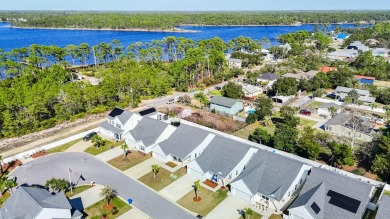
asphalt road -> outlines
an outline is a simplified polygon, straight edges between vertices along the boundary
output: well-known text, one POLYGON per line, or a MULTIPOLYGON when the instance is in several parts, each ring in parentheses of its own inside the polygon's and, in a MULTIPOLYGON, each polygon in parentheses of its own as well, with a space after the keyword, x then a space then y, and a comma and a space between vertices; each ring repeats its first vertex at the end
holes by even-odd
POLYGON ((196 218, 183 209, 172 203, 166 199, 115 169, 100 161, 88 154, 84 153, 71 152, 67 153, 59 153, 45 156, 22 165, 10 174, 17 177, 17 181, 19 185, 25 184, 34 185, 32 184, 44 185, 47 180, 51 178, 62 178, 69 179, 68 167, 76 174, 71 174, 72 182, 77 183, 80 173, 85 180, 80 180, 78 184, 88 184, 92 181, 102 185, 107 185, 117 190, 119 196, 126 200, 129 198, 133 199, 133 205, 151 217, 157 219, 179 219, 196 218))

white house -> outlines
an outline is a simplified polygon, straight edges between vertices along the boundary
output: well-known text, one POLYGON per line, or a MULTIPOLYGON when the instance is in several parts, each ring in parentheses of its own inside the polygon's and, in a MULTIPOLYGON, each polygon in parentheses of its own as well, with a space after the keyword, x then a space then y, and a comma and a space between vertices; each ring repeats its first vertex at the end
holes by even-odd
POLYGON ((337 86, 335 90, 332 94, 334 95, 336 99, 343 100, 344 100, 344 98, 348 96, 348 95, 352 90, 356 90, 359 96, 358 100, 364 101, 362 102, 366 104, 374 103, 376 99, 375 97, 370 96, 370 92, 368 90, 364 90, 351 88, 341 86, 337 86))
POLYGON ((288 209, 288 215, 284 215, 283 219, 342 219, 355 219, 362 218, 368 206, 371 205, 370 200, 373 194, 374 186, 363 181, 339 174, 335 172, 315 167, 310 172, 298 198, 294 201, 288 209))
POLYGON ((319 115, 323 115, 327 117, 331 117, 332 115, 332 114, 329 109, 333 107, 336 111, 335 112, 336 114, 341 112, 341 105, 336 104, 336 103, 331 102, 329 103, 324 103, 320 106, 317 109, 318 116, 319 115))
POLYGON ((154 157, 166 163, 170 161, 177 163, 184 166, 189 162, 199 157, 204 150, 210 143, 215 136, 215 135, 208 132, 202 129, 197 128, 189 125, 181 124, 171 136, 166 140, 157 144, 153 149, 153 157, 154 157))
POLYGON ((242 68, 242 60, 233 58, 229 58, 228 61, 228 66, 230 69, 235 68, 242 68))
POLYGON ((256 86, 250 85, 246 85, 242 87, 242 89, 244 93, 245 97, 256 97, 262 93, 262 89, 256 86))
POLYGON ((260 150, 254 155, 246 166, 244 171, 231 183, 231 190, 232 194, 250 203, 256 208, 262 211, 266 211, 271 210, 276 212, 280 212, 282 208, 286 205, 293 196, 294 193, 298 192, 305 181, 311 166, 307 165, 302 162, 267 151, 260 150))
POLYGON ((354 42, 349 45, 348 45, 346 49, 349 50, 354 50, 358 51, 365 52, 369 51, 369 47, 366 46, 359 41, 354 41, 354 42))
POLYGON ((83 218, 83 214, 77 210, 72 207, 64 193, 59 193, 54 195, 47 191, 46 189, 20 186, 14 192, 11 196, 3 205, 0 209, 0 219, 14 219, 18 218, 39 219, 50 219, 54 218, 69 219, 79 219, 83 218))
POLYGON ((252 156, 258 149, 254 148, 250 146, 237 141, 220 136, 215 136, 214 138, 198 158, 190 162, 187 166, 187 173, 196 177, 202 181, 206 180, 210 180, 215 182, 221 185, 226 186, 240 174, 243 170, 249 161, 252 156))
POLYGON ((390 196, 385 194, 384 194, 379 202, 379 205, 375 219, 386 219, 390 218, 390 196))
POLYGON ((135 127, 135 128, 125 133, 125 141, 129 146, 133 146, 139 150, 145 153, 149 153, 156 144, 161 142, 167 139, 177 128, 162 121, 161 121, 145 116, 139 122, 135 127))
POLYGON ((125 133, 134 128, 142 118, 142 116, 136 113, 131 112, 120 108, 115 108, 115 109, 111 111, 107 118, 107 121, 104 122, 100 124, 100 133, 101 133, 106 136, 117 140, 123 140, 124 138, 124 133, 125 133))

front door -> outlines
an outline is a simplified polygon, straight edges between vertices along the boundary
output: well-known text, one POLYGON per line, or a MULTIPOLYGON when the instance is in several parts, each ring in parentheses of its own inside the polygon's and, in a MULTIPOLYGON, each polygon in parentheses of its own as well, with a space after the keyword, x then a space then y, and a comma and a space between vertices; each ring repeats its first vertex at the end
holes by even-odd
POLYGON ((121 134, 115 133, 114 136, 115 139, 120 140, 121 140, 121 134))

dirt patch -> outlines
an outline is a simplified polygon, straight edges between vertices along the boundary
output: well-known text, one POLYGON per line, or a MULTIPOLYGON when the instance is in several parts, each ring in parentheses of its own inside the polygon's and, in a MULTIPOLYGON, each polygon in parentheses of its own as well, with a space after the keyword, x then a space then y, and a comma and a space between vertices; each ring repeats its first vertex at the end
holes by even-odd
POLYGON ((13 161, 12 161, 6 164, 2 165, 2 170, 3 172, 7 171, 9 172, 13 170, 15 168, 22 165, 22 162, 19 160, 15 160, 13 161))
POLYGON ((44 151, 40 151, 33 154, 32 155, 31 157, 34 158, 36 158, 44 156, 48 154, 48 152, 43 150, 44 151))

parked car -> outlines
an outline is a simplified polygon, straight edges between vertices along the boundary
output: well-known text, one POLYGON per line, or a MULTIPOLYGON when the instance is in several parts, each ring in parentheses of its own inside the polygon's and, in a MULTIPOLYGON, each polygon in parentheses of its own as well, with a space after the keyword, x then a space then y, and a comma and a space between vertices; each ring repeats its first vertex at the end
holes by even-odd
POLYGON ((310 116, 311 114, 311 112, 307 110, 300 110, 299 113, 303 115, 310 116))
POLYGON ((196 217, 200 219, 204 218, 203 217, 202 215, 198 214, 196 217))
POLYGON ((16 182, 16 177, 14 176, 9 176, 8 175, 7 180, 11 180, 15 182, 16 182))
POLYGON ((222 88, 219 86, 215 86, 216 91, 217 90, 221 90, 222 88))
POLYGON ((88 133, 86 136, 85 135, 83 139, 84 141, 88 141, 94 136, 98 134, 95 132, 90 132, 92 133, 88 133))
POLYGON ((176 101, 173 99, 169 99, 167 102, 167 104, 172 104, 176 101))

